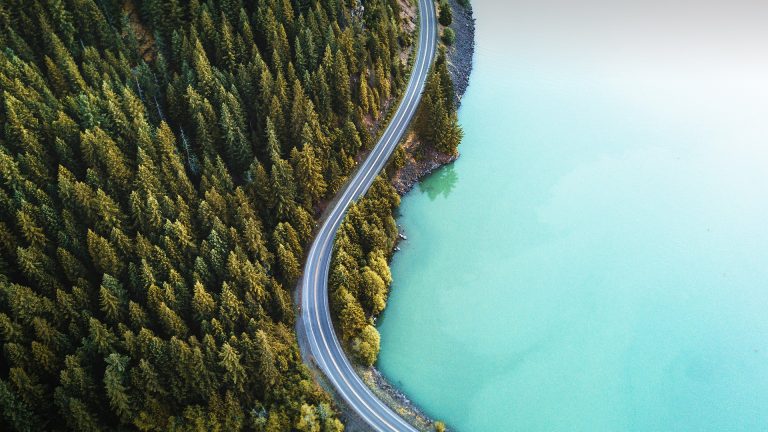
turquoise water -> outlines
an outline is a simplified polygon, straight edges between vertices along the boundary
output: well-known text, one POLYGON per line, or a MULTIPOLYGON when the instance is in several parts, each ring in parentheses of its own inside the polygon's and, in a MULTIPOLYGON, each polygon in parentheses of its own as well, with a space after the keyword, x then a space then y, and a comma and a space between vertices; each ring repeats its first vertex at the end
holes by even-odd
POLYGON ((378 364, 383 373, 433 416, 462 431, 768 431, 768 120, 768 54, 764 25, 767 8, 746 2, 701 2, 695 11, 654 2, 628 7, 606 2, 580 3, 564 1, 500 2, 476 0, 477 44, 474 74, 459 117, 466 133, 459 161, 428 178, 402 201, 400 221, 408 237, 392 262, 394 281, 388 308, 379 322, 383 346, 378 364))

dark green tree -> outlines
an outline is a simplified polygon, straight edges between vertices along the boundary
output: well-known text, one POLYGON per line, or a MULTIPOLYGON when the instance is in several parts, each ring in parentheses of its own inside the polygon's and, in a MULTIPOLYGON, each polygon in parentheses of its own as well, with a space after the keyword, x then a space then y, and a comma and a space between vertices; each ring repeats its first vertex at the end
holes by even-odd
POLYGON ((453 23, 452 10, 447 0, 441 0, 439 7, 439 13, 438 17, 439 23, 443 26, 449 26, 453 23))
MULTIPOLYGON (((0 141, 0 420, 7 430, 305 430, 338 431, 342 428, 326 394, 313 383, 299 356, 290 290, 295 283, 324 198, 343 183, 371 132, 370 115, 376 115, 404 85, 404 56, 412 37, 401 28, 399 5, 388 0, 370 0, 362 21, 352 15, 355 2, 270 0, 245 1, 10 0, 0 7, 0 86, 2 90, 0 141)), ((344 309, 350 323, 344 342, 368 362, 377 345, 367 328, 387 284, 386 252, 374 253, 366 249, 392 246, 388 214, 367 206, 345 230, 347 248, 333 276, 348 283, 344 309)), ((391 198, 386 193, 376 201, 391 213, 391 198)))

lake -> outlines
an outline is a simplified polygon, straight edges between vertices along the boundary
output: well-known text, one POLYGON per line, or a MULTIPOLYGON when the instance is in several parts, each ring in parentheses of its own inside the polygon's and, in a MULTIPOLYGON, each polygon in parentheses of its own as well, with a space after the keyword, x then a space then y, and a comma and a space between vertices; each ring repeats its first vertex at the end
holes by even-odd
POLYGON ((475 67, 459 116, 465 132, 459 161, 432 174, 403 199, 398 220, 408 237, 392 262, 394 280, 388 307, 378 323, 382 338, 378 368, 429 414, 459 431, 768 431, 768 76, 768 1, 642 2, 498 1, 474 0, 477 22, 475 67))

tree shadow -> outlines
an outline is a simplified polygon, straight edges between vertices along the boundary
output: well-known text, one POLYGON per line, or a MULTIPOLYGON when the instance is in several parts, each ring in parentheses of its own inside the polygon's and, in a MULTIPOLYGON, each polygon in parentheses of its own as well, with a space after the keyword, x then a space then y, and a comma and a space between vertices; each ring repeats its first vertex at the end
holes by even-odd
POLYGON ((433 201, 440 196, 447 198, 455 187, 458 181, 458 175, 452 163, 441 168, 434 172, 425 179, 419 183, 419 187, 420 191, 426 193, 429 199, 433 201))

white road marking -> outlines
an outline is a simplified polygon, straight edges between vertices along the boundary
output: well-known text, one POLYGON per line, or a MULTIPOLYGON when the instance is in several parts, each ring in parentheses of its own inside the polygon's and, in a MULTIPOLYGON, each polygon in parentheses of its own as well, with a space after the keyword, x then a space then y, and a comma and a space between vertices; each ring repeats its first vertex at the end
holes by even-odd
MULTIPOLYGON (((394 431, 402 430, 417 431, 374 396, 353 370, 342 350, 334 332, 331 332, 334 347, 329 346, 321 320, 319 293, 321 285, 318 273, 327 272, 330 265, 331 249, 327 258, 328 266, 324 266, 321 251, 326 251, 340 224, 340 220, 344 215, 361 190, 366 190, 376 178, 370 174, 380 164, 382 156, 389 156, 404 132, 406 118, 411 119, 414 114, 426 81, 425 66, 428 72, 435 49, 434 6, 431 0, 420 0, 420 18, 422 25, 419 38, 420 42, 426 42, 418 47, 417 58, 418 63, 406 88, 406 96, 399 106, 394 118, 373 150, 375 156, 372 160, 370 155, 344 191, 335 208, 320 230, 318 237, 312 245, 306 266, 306 270, 314 270, 314 284, 310 284, 309 272, 305 272, 303 288, 312 288, 313 301, 311 304, 308 295, 301 296, 304 307, 303 315, 308 326, 308 334, 314 356, 325 373, 336 389, 369 425, 380 432, 382 430, 368 414, 372 414, 382 423, 394 431), (384 418, 377 411, 391 418, 404 427, 404 429, 397 428, 384 418), (321 350, 320 344, 313 329, 316 322, 325 351, 321 350), (359 394, 354 385, 348 381, 347 375, 352 377, 354 384, 363 389, 364 395, 359 394), (332 374, 340 376, 346 386, 342 386, 332 374), (334 354, 340 354, 340 361, 346 370, 346 375, 334 354), (377 405, 376 410, 366 401, 366 397, 377 405), (329 367, 325 354, 333 364, 333 368, 329 367), (363 405, 367 411, 361 409, 354 399, 363 405), (309 306, 314 306, 311 314, 309 306), (349 396, 348 391, 355 397, 349 396)), ((326 319, 332 329, 332 323, 328 307, 324 307, 326 319)), ((322 300, 328 301, 327 291, 322 300)), ((327 275, 323 278, 327 283, 327 275)))

